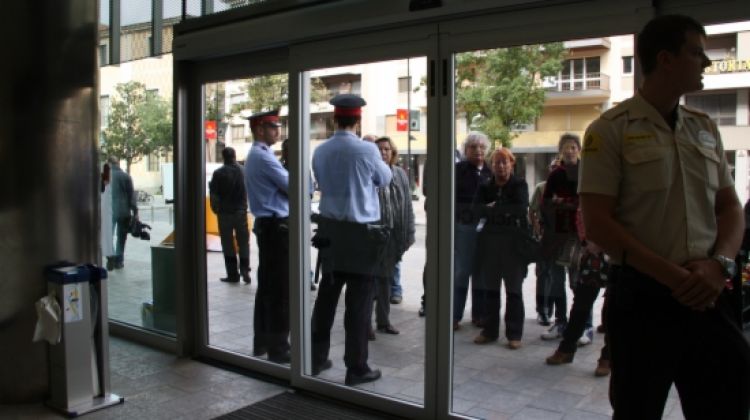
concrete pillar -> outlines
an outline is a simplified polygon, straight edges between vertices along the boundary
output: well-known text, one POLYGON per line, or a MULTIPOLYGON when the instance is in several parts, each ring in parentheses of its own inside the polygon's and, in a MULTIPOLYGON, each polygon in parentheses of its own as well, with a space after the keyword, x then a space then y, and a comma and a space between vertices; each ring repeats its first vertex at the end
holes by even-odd
POLYGON ((98 114, 96 53, 97 31, 97 0, 37 0, 32 2, 8 2, 0 15, 0 33, 7 44, 0 69, 0 184, 0 344, 0 404, 40 401, 48 394, 46 343, 31 343, 36 317, 34 303, 46 293, 46 282, 43 276, 43 266, 56 261, 98 262, 98 192, 99 174, 96 154, 98 114))

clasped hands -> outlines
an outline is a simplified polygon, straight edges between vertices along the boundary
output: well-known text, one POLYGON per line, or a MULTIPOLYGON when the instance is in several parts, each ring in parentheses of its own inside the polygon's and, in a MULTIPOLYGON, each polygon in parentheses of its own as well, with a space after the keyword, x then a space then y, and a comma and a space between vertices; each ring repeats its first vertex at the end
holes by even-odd
POLYGON ((678 302, 695 310, 702 311, 713 308, 716 300, 726 286, 726 279, 718 262, 712 259, 701 259, 689 261, 682 266, 683 275, 677 285, 672 288, 672 295, 678 302))

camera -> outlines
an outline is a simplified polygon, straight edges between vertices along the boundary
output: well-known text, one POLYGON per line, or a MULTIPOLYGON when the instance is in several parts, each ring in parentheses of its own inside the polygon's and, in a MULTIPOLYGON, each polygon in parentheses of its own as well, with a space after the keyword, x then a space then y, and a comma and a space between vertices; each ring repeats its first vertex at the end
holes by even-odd
POLYGON ((143 240, 150 240, 150 234, 147 230, 151 230, 151 226, 142 222, 136 218, 131 225, 130 230, 131 235, 136 238, 139 238, 143 240))

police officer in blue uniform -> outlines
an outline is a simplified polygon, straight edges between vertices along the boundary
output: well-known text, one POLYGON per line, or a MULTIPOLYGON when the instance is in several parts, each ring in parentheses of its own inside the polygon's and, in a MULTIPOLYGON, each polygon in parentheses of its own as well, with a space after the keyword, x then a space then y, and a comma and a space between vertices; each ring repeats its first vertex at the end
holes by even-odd
POLYGON ((241 275, 244 283, 250 283, 249 248, 249 233, 247 219, 247 199, 242 168, 237 164, 235 149, 228 147, 222 150, 224 165, 215 171, 209 184, 211 209, 217 214, 218 224, 227 277, 219 279, 224 282, 237 283, 241 275), (239 250, 239 275, 238 268, 237 255, 234 244, 235 237, 239 250))
POLYGON ((330 343, 330 333, 342 287, 346 284, 344 324, 346 337, 344 360, 347 370, 345 383, 351 386, 376 380, 381 377, 381 372, 368 366, 368 332, 374 292, 374 269, 380 260, 387 232, 377 225, 380 215, 377 187, 389 185, 392 176, 391 171, 382 160, 374 143, 362 141, 355 132, 361 118, 361 107, 367 103, 357 95, 341 94, 329 101, 334 107, 334 120, 337 130, 332 137, 315 149, 312 162, 314 174, 321 191, 320 212, 316 242, 321 257, 323 274, 312 316, 312 371, 314 376, 333 365, 328 358, 330 343))
POLYGON ((255 218, 253 231, 256 236, 259 250, 258 283, 254 312, 254 356, 268 355, 268 360, 277 363, 288 363, 290 359, 288 338, 289 332, 289 282, 288 259, 289 248, 288 218, 289 214, 288 195, 288 174, 274 154, 271 148, 280 138, 278 110, 255 114, 249 117, 251 129, 255 140, 245 161, 245 183, 251 211, 255 218))

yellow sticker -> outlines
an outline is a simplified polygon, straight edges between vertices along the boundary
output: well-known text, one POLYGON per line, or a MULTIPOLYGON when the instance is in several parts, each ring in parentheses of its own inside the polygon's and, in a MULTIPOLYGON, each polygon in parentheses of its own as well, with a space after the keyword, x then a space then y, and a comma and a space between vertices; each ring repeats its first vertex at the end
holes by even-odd
POLYGON ((649 133, 628 133, 625 137, 625 145, 633 145, 649 141, 653 139, 653 134, 649 133))
POLYGON ((596 133, 592 132, 588 132, 584 138, 584 142, 582 150, 582 154, 585 155, 593 154, 599 151, 601 140, 600 136, 596 133))

